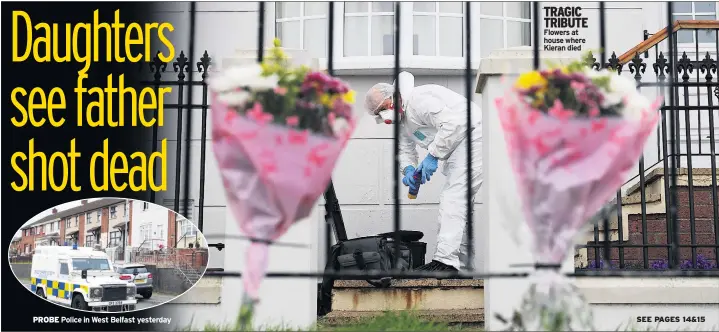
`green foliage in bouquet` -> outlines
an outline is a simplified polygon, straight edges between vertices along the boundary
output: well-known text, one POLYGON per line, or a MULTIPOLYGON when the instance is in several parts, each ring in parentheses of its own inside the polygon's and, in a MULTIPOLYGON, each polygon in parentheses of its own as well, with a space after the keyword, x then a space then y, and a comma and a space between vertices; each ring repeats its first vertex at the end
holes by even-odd
POLYGON ((556 112, 554 113, 571 112, 572 116, 586 117, 605 116, 619 116, 623 105, 622 101, 607 103, 605 98, 607 93, 614 92, 611 86, 612 80, 611 75, 617 75, 611 71, 595 72, 588 68, 586 58, 578 60, 563 66, 549 64, 551 69, 526 72, 519 77, 514 84, 514 88, 526 102, 534 108, 545 113, 556 112))
POLYGON ((316 134, 331 136, 337 134, 335 130, 338 119, 348 123, 352 122, 351 112, 355 94, 345 83, 320 71, 314 71, 306 66, 293 66, 290 59, 282 49, 280 41, 275 38, 273 46, 268 55, 260 65, 261 69, 260 77, 248 77, 246 86, 241 89, 251 95, 242 106, 235 109, 240 113, 252 119, 311 131, 316 134), (253 79, 260 83, 253 86, 253 79))

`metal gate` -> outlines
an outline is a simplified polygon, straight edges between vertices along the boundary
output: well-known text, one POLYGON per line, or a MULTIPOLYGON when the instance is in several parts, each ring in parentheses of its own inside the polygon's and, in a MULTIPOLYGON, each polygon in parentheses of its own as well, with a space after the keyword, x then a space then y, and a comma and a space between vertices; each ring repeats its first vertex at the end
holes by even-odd
MULTIPOLYGON (((717 59, 699 52, 698 36, 709 30, 716 40, 716 57, 719 53, 719 25, 717 21, 674 21, 672 2, 667 3, 667 28, 653 35, 645 33, 645 42, 619 56, 606 52, 606 13, 604 1, 599 4, 599 36, 601 52, 587 59, 587 65, 595 69, 612 68, 620 73, 628 71, 634 75, 640 89, 657 89, 666 97, 657 131, 661 139, 657 141, 658 161, 647 166, 643 157, 639 163, 638 177, 642 220, 636 224, 642 238, 638 242, 624 240, 622 214, 622 193, 618 192, 615 200, 603 208, 599 225, 594 226, 592 242, 579 247, 588 249, 589 267, 568 275, 616 277, 636 276, 651 277, 718 275, 716 260, 719 256, 719 209, 717 190, 716 142, 714 112, 715 97, 719 98, 719 75, 717 71, 717 59), (657 219, 648 220, 646 185, 648 175, 660 165, 665 178, 664 193, 668 198, 662 227, 666 230, 665 242, 648 239, 648 228, 656 228, 657 219), (711 165, 708 172, 711 176, 711 186, 702 197, 703 203, 697 205, 693 178, 692 160, 697 157, 708 157, 711 165), (678 54, 678 34, 690 30, 695 36, 696 46, 694 54, 678 54), (665 271, 653 271, 650 254, 654 249, 665 250, 667 257, 665 271), (702 132, 701 125, 698 129, 699 149, 694 152, 695 130, 690 128, 692 117, 709 123, 709 132, 702 132), (617 215, 618 241, 611 241, 610 216, 617 215), (630 266, 625 259, 629 252, 640 252, 642 263, 630 266), (688 189, 679 189, 678 176, 688 176, 688 189), (667 55, 660 50, 658 44, 665 39, 671 47, 667 55), (713 229, 713 238, 707 242, 705 234, 696 233, 701 229, 713 229), (643 81, 647 70, 654 70, 656 81, 643 81), (697 103, 692 106, 689 98, 692 92, 697 92, 697 103), (647 59, 651 50, 654 54, 654 62, 649 68, 647 59), (697 218, 698 205, 709 217, 697 218), (710 267, 702 266, 702 258, 715 262, 710 267), (689 234, 686 242, 680 238, 683 233, 689 234), (681 216, 688 207, 688 219, 681 216), (680 219, 687 219, 688 225, 680 224, 680 219), (687 146, 681 147, 682 136, 687 146), (691 255, 682 255, 685 248, 691 255), (682 264, 681 257, 690 257, 682 264), (687 169, 681 168, 683 158, 687 169), (681 118, 686 124, 682 131, 681 118), (600 241, 600 231, 605 240, 600 241)), ((165 108, 201 113, 201 141, 197 225, 201 232, 204 226, 204 185, 206 170, 207 113, 210 108, 206 81, 208 70, 213 64, 207 50, 201 59, 189 59, 182 51, 173 63, 164 63, 157 57, 148 66, 154 78, 143 83, 153 87, 176 86, 179 94, 177 103, 165 104, 165 108), (183 95, 194 86, 202 86, 202 99, 197 103, 192 94, 183 95)), ((190 173, 191 150, 192 123, 183 128, 182 112, 178 112, 174 210, 187 216, 189 208, 190 173), (178 199, 182 185, 186 196, 178 199), (183 163, 185 172, 180 176, 183 163)), ((424 277, 445 278, 462 275, 478 278, 507 277, 526 277, 527 273, 502 273, 399 271, 382 273, 324 272, 309 271, 300 273, 269 273, 267 277, 289 277, 312 278, 327 276, 367 278, 392 277, 403 278, 424 277)), ((471 2, 464 2, 465 61, 464 86, 468 109, 473 93, 473 77, 471 65, 471 2)), ((401 230, 399 145, 400 124, 394 123, 394 232, 401 230)), ((394 3, 394 80, 399 81, 400 65, 400 3, 394 3)), ((540 65, 540 28, 536 18, 540 17, 540 3, 532 2, 533 20, 533 63, 536 70, 540 65)), ((334 3, 329 2, 327 72, 334 76, 334 3)), ((262 61, 265 36, 265 2, 259 2, 257 60, 262 61)), ((325 195, 326 218, 341 218, 338 203, 331 183, 325 195)), ((472 247, 474 239, 471 193, 468 185, 466 197, 470 262, 474 260, 472 247)), ((188 54, 195 54, 196 7, 193 1, 190 7, 190 40, 188 54)), ((208 268, 206 277, 240 277, 242 272, 208 268)), ((224 250, 224 243, 210 243, 211 250, 224 250)), ((471 144, 467 144, 468 166, 471 171, 471 144)), ((153 132, 153 142, 157 143, 157 126, 153 132)), ((154 202, 155 194, 150 192, 148 200, 154 202)), ((471 143, 471 131, 467 131, 467 140, 471 143)), ((157 144, 153 144, 153 152, 157 150, 157 144)), ((327 227, 326 233, 329 240, 330 231, 327 227)), ((469 111, 466 120, 472 120, 469 111)))

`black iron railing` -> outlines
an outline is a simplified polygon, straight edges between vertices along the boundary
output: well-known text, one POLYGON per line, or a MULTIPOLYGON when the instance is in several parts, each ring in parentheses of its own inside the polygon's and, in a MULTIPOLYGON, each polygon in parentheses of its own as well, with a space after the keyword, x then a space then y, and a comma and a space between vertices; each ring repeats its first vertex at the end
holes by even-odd
MULTIPOLYGON (((640 213, 623 220, 623 193, 617 192, 614 209, 604 209, 616 214, 616 232, 611 231, 610 213, 602 214, 601 229, 604 241, 600 241, 600 225, 594 225, 592 241, 579 247, 588 249, 588 266, 570 275, 618 277, 716 276, 719 253, 719 215, 717 199, 716 143, 714 114, 716 110, 714 96, 719 97, 719 75, 716 70, 719 53, 719 28, 712 28, 717 38, 716 54, 699 54, 699 44, 695 46, 694 59, 687 53, 679 54, 676 32, 666 34, 669 46, 664 52, 657 44, 652 47, 655 53, 653 64, 639 57, 649 50, 637 52, 630 61, 624 61, 614 53, 607 58, 605 26, 605 6, 601 1, 599 13, 599 61, 593 55, 586 64, 596 69, 611 68, 622 74, 628 70, 638 82, 638 89, 654 89, 665 98, 657 133, 657 159, 648 166, 644 158, 640 159, 638 174, 627 183, 638 181, 640 213), (647 211, 647 188, 657 172, 664 178, 664 185, 660 194, 665 206, 662 216, 647 211), (701 170, 705 181, 710 177, 711 185, 695 189, 693 163, 701 157, 708 157, 710 166, 701 170), (666 260, 666 268, 674 270, 658 272, 651 269, 653 258, 658 261, 666 260), (683 115, 686 146, 681 148, 681 111, 683 115), (692 135, 692 114, 696 114, 699 135, 692 135), (653 68, 655 80, 650 82, 646 77, 647 68, 653 68), (703 133, 701 126, 705 114, 708 131, 703 133), (629 225, 629 240, 625 240, 625 222, 629 225), (697 102, 692 102, 691 91, 697 91, 697 102), (698 136, 698 148, 695 154, 694 147, 694 136, 698 136), (680 184, 678 178, 685 173, 687 179, 680 184), (710 261, 711 269, 702 264, 705 260, 710 261), (691 263, 682 265, 683 256, 691 263), (657 256, 657 250, 663 250, 665 254, 657 256), (611 241, 613 232, 618 240, 611 241), (682 249, 688 249, 689 254, 683 254, 682 249), (702 95, 707 97, 705 101, 700 101, 702 95)), ((209 68, 215 65, 206 50, 196 62, 181 52, 174 63, 165 63, 156 58, 148 67, 154 77, 144 83, 152 87, 174 86, 179 93, 177 104, 165 104, 165 109, 178 109, 177 146, 174 210, 187 215, 189 198, 191 149, 190 145, 192 113, 201 111, 201 132, 198 229, 203 230, 207 126, 208 92, 206 81, 209 68), (193 93, 184 94, 196 86, 202 87, 201 103, 193 104, 193 93), (184 134, 185 175, 181 176, 182 138, 184 134), (183 128, 182 110, 188 110, 187 128, 183 128), (180 185, 184 185, 184 203, 180 210, 180 185), (195 69, 202 76, 197 80, 193 75, 195 69)), ((320 277, 324 276, 368 278, 391 277, 432 277, 473 276, 478 278, 505 277, 524 277, 526 273, 493 274, 470 271, 447 273, 417 271, 380 273, 331 272, 271 273, 267 277, 320 277)), ((465 2, 464 18, 466 38, 464 83, 468 106, 467 121, 471 121, 471 108, 473 76, 471 65, 471 2, 465 2)), ((536 2, 532 4, 534 69, 540 67, 540 4, 536 2)), ((399 85, 400 61, 400 4, 395 2, 394 41, 394 79, 399 85)), ((399 159, 394 159, 394 232, 401 230, 399 159)), ((334 3, 329 2, 327 72, 334 76, 334 3)), ((325 195, 326 220, 337 220, 342 215, 331 183, 325 195)), ((259 2, 257 61, 262 61, 265 45, 265 2, 259 2)), ((467 197, 468 242, 471 247, 474 241, 472 193, 468 184, 467 197)), ((195 55, 195 6, 193 2, 190 11, 190 56, 195 55)), ((208 269, 206 276, 240 277, 240 272, 208 269)), ((394 123, 394 152, 398 155, 399 122, 394 123)), ((667 31, 672 31, 672 4, 668 4, 667 31)), ((471 143, 467 147, 468 170, 472 170, 471 143)), ((226 246, 222 243, 209 243, 210 247, 221 250, 226 246)), ((153 134, 153 152, 157 149, 157 127, 153 134)), ((331 245, 331 231, 326 227, 327 246, 331 245)), ((470 246, 468 261, 474 262, 474 252, 470 246)), ((155 202, 154 193, 149 193, 148 200, 155 202)), ((347 234, 342 230, 335 230, 335 234, 347 234)), ((467 141, 473 141, 469 129, 467 141)), ((700 29, 694 29, 697 37, 700 29)))

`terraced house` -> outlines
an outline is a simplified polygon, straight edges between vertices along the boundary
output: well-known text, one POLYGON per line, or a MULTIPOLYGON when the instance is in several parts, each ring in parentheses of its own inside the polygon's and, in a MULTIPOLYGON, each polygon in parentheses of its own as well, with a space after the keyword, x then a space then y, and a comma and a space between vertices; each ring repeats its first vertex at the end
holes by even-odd
POLYGON ((112 198, 104 198, 92 200, 82 200, 76 206, 60 211, 53 209, 50 214, 22 227, 20 235, 15 242, 17 256, 31 256, 35 247, 51 245, 75 245, 87 247, 99 247, 111 253, 113 258, 125 259, 124 252, 128 249, 143 249, 156 250, 164 248, 190 248, 205 244, 192 222, 164 207, 146 202, 112 198))

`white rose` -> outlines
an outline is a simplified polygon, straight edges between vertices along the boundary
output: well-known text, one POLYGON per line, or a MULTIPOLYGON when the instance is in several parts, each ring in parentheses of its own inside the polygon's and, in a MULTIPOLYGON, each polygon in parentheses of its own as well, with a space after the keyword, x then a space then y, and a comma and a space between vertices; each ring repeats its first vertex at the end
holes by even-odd
POLYGON ((335 136, 338 136, 346 131, 350 129, 350 125, 348 121, 346 119, 342 118, 336 118, 332 125, 332 129, 335 136))
POLYGON ((639 93, 634 93, 633 95, 627 96, 625 100, 626 102, 625 107, 621 110, 622 116, 626 119, 636 121, 640 120, 645 112, 650 111, 649 109, 651 105, 649 99, 639 93))
POLYGON ((272 75, 268 77, 259 76, 249 79, 244 82, 244 85, 250 88, 251 90, 256 91, 267 90, 274 89, 278 84, 279 79, 277 75, 272 75))
POLYGON ((620 93, 624 95, 628 95, 633 94, 636 90, 636 83, 633 79, 629 79, 621 76, 617 74, 613 74, 610 78, 609 87, 612 92, 620 93))
POLYGON ((248 87, 252 90, 267 90, 276 87, 278 82, 278 77, 274 75, 267 77, 262 77, 262 67, 258 64, 252 64, 254 65, 232 67, 226 70, 217 76, 212 78, 209 83, 211 89, 216 92, 223 92, 232 91, 242 87, 248 87))
POLYGON ((243 106, 251 96, 249 92, 242 90, 238 90, 234 91, 221 93, 218 93, 217 97, 219 101, 230 106, 236 107, 243 106))

